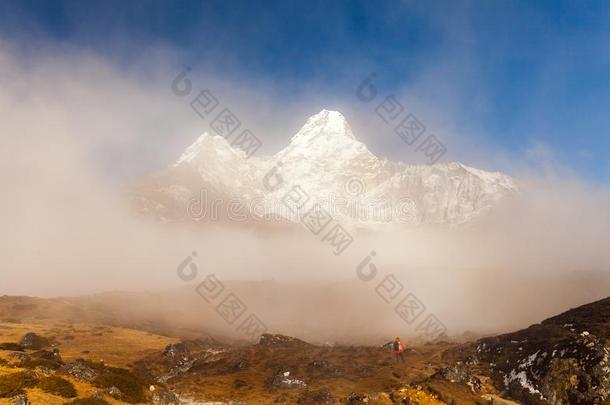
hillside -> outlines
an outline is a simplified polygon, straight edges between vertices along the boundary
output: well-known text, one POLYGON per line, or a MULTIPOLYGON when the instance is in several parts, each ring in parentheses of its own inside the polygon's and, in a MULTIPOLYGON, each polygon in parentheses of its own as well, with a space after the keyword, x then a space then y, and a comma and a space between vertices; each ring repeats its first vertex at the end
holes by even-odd
POLYGON ((602 300, 575 308, 519 331, 494 337, 483 338, 472 344, 448 351, 444 357, 468 363, 468 369, 488 375, 494 380, 496 387, 508 395, 527 404, 610 404, 610 297, 602 300))
MULTIPOLYGON (((4 296, 0 301, 3 317, 0 327, 0 404, 8 404, 18 394, 25 394, 33 404, 63 404, 75 399, 96 398, 83 404, 155 403, 160 404, 390 404, 589 404, 608 404, 610 392, 609 352, 610 298, 575 308, 519 331, 465 343, 442 341, 423 343, 408 341, 404 363, 398 362, 387 343, 393 336, 389 336, 375 344, 314 344, 292 337, 276 334, 265 334, 253 343, 234 342, 221 337, 214 338, 204 334, 172 337, 142 329, 116 326, 124 321, 117 312, 105 313, 101 307, 87 315, 87 323, 69 321, 74 307, 63 299, 42 299, 4 296), (11 309, 23 319, 10 319, 11 309), (66 310, 68 317, 59 321, 60 316, 66 310)), ((146 328, 155 327, 154 323, 144 322, 146 328)))

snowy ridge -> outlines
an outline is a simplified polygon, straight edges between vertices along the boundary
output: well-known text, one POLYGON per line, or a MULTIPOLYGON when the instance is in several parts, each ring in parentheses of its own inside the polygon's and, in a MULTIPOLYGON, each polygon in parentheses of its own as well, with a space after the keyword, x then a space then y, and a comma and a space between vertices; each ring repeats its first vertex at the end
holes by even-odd
MULTIPOLYGON (((454 225, 464 223, 485 214, 506 196, 517 191, 517 186, 512 178, 502 173, 494 173, 466 166, 458 162, 440 163, 432 165, 410 165, 377 157, 361 142, 357 140, 343 115, 335 111, 323 110, 308 119, 286 147, 271 157, 247 157, 243 151, 232 148, 225 138, 205 133, 186 149, 176 163, 168 168, 169 176, 162 190, 175 190, 164 197, 184 203, 185 195, 199 193, 192 187, 177 186, 179 178, 186 172, 196 174, 201 188, 211 187, 222 195, 236 198, 248 205, 256 200, 257 212, 271 213, 291 221, 299 220, 285 210, 280 200, 292 186, 298 184, 309 194, 311 201, 319 203, 337 220, 349 227, 360 228, 430 224, 454 225), (263 183, 264 175, 277 165, 281 166, 280 173, 286 184, 278 190, 268 190, 263 183)), ((167 204, 163 204, 159 210, 167 209, 167 204)), ((164 211, 163 216, 172 216, 164 211)), ((158 188, 154 198, 158 198, 158 188)), ((252 210, 253 217, 258 215, 252 210)))

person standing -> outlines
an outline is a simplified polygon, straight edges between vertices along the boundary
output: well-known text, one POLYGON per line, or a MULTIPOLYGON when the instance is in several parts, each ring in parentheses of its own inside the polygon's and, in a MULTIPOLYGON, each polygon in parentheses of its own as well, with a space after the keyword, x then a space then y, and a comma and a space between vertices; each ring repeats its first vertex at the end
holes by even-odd
POLYGON ((405 347, 403 343, 398 336, 396 338, 393 343, 392 347, 396 357, 396 363, 400 362, 404 363, 405 362, 403 354, 405 350, 405 347))

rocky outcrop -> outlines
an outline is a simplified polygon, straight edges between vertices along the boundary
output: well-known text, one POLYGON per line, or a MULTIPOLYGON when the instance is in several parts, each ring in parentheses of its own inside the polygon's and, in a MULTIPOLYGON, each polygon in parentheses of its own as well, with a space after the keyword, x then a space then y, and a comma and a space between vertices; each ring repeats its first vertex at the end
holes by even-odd
POLYGON ((610 320, 604 315, 610 303, 610 299, 606 299, 571 311, 550 319, 521 331, 496 337, 481 339, 476 346, 476 356, 489 365, 497 387, 504 390, 512 397, 528 404, 536 404, 545 403, 557 405, 588 404, 602 404, 610 398, 610 348, 606 339, 610 326, 610 320), (590 332, 587 326, 592 326, 601 337, 590 332), (561 320, 572 320, 561 325, 561 320))
POLYGON ((40 350, 51 345, 51 341, 44 337, 40 336, 33 332, 29 332, 22 337, 19 342, 19 345, 24 348, 34 350, 40 350))
POLYGON ((259 339, 257 345, 265 347, 294 347, 292 346, 302 347, 311 346, 310 344, 296 338, 279 334, 262 334, 259 339))
POLYGON ((459 362, 458 364, 451 366, 443 367, 430 377, 431 378, 443 379, 453 383, 466 384, 474 392, 479 392, 481 389, 481 383, 480 379, 472 374, 472 373, 463 363, 459 362))
POLYGON ((273 379, 271 383, 273 386, 287 388, 307 388, 307 383, 291 375, 290 371, 285 371, 276 375, 273 379))
POLYGON ((192 353, 220 346, 215 340, 209 338, 207 339, 186 340, 178 343, 174 343, 167 346, 166 347, 162 355, 172 359, 177 359, 189 356, 192 353))
POLYGON ((76 361, 67 364, 62 367, 61 371, 67 374, 80 381, 93 381, 98 375, 97 371, 94 370, 85 360, 81 359, 77 359, 76 361))

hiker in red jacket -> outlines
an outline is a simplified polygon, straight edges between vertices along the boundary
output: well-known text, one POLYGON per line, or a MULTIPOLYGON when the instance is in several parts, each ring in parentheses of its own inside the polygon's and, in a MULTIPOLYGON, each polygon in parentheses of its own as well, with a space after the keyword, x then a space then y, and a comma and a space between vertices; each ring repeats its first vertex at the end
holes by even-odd
POLYGON ((396 362, 400 362, 404 363, 404 359, 403 354, 405 350, 405 347, 403 343, 398 336, 397 336, 392 345, 392 348, 396 356, 396 362))

